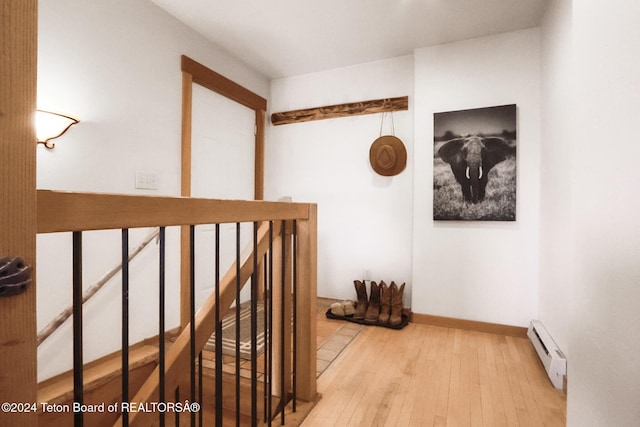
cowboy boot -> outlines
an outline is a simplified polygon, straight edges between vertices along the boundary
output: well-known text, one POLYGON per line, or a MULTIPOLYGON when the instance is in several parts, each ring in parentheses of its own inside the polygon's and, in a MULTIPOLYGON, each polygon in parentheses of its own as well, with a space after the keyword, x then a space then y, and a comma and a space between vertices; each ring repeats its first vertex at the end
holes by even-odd
POLYGON ((353 319, 364 319, 367 310, 368 302, 366 287, 366 284, 362 281, 354 280, 354 286, 356 291, 357 297, 357 302, 356 309, 353 315, 353 319))
POLYGON ((379 285, 380 293, 380 313, 378 318, 378 322, 385 324, 389 321, 390 316, 391 300, 391 288, 389 288, 383 280, 379 285))
POLYGON ((376 283, 372 281, 371 284, 369 304, 366 313, 364 321, 368 322, 373 323, 378 321, 380 310, 380 289, 376 283))
POLYGON ((389 324, 394 326, 398 325, 402 323, 403 298, 403 294, 405 283, 403 283, 399 289, 395 283, 396 282, 392 282, 390 289, 391 289, 391 312, 389 322, 389 324))

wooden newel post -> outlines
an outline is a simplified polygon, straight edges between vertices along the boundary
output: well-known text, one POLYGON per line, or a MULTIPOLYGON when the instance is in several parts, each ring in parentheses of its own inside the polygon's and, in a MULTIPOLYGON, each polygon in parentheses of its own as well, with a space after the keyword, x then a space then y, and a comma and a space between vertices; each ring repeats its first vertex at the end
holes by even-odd
POLYGON ((309 220, 298 220, 297 241, 298 256, 299 260, 297 271, 297 311, 298 315, 297 324, 297 394, 300 399, 310 402, 316 400, 317 396, 316 371, 316 338, 317 332, 316 325, 317 303, 317 205, 313 204, 309 207, 309 220))

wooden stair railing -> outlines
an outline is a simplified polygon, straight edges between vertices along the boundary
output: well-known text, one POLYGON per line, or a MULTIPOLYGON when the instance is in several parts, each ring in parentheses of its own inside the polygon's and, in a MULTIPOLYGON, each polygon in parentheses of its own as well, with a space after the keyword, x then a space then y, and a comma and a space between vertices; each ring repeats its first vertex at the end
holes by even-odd
MULTIPOLYGON (((283 251, 291 253, 291 238, 276 239, 275 235, 280 233, 280 225, 284 223, 288 234, 292 223, 297 223, 296 250, 300 261, 293 270, 290 257, 274 265, 273 272, 284 269, 287 273, 281 292, 273 289, 272 300, 290 313, 293 305, 297 311, 295 353, 297 396, 302 401, 313 402, 317 400, 316 377, 316 326, 315 322, 317 273, 317 212, 315 204, 220 200, 168 197, 139 196, 59 192, 41 190, 37 191, 38 233, 69 232, 115 229, 251 222, 257 223, 266 222, 257 232, 257 256, 259 260, 268 251, 270 243, 266 237, 271 222, 272 245, 273 253, 278 253, 282 245, 288 245, 283 251), (294 302, 289 293, 294 269, 298 285, 294 302)), ((185 328, 174 344, 165 354, 165 391, 174 388, 190 368, 190 328, 185 328)), ((195 316, 195 347, 199 353, 215 328, 215 296, 208 298, 195 316)), ((219 282, 221 310, 229 308, 235 299, 236 270, 233 266, 219 282)), ((135 402, 148 402, 157 399, 159 386, 157 368, 130 401, 135 402)), ((291 357, 288 353, 274 356, 274 363, 279 358, 284 361, 282 368, 287 381, 273 387, 275 395, 287 396, 291 385, 291 357)), ((155 424, 149 412, 128 413, 129 426, 146 426, 155 424)), ((285 349, 291 348, 291 325, 285 322, 284 332, 274 333, 274 342, 280 341, 285 349)), ((250 255, 240 266, 240 284, 246 283, 255 268, 250 255)), ((274 321, 273 330, 279 325, 274 321)), ((121 419, 115 425, 121 425, 121 419)))
MULTIPOLYGON (((165 383, 167 391, 175 389, 179 385, 182 375, 190 370, 190 325, 187 325, 179 335, 174 343, 166 354, 165 383)), ((195 316, 196 354, 202 350, 215 329, 215 293, 212 293, 205 301, 195 316)), ((236 297, 236 264, 234 263, 220 281, 220 307, 226 310, 230 308, 236 297)), ((159 390, 159 366, 154 371, 131 401, 143 403, 157 401, 159 390)), ((145 426, 150 425, 158 415, 150 412, 131 412, 129 416, 129 426, 145 426)), ((262 258, 269 248, 269 224, 265 223, 258 229, 258 259, 262 258)), ((253 272, 253 254, 251 254, 241 263, 239 283, 244 286, 253 272)), ((280 226, 274 223, 273 238, 280 235, 280 226)), ((121 417, 113 426, 122 426, 121 417)))

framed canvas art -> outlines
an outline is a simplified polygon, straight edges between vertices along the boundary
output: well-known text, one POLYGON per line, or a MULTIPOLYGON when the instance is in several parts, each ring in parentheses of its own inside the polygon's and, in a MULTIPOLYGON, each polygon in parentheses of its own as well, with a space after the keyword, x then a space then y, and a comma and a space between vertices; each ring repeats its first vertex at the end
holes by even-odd
POLYGON ((516 221, 516 128, 516 104, 438 113, 434 113, 434 172, 433 183, 434 187, 433 216, 434 220, 473 220, 496 221, 516 221))

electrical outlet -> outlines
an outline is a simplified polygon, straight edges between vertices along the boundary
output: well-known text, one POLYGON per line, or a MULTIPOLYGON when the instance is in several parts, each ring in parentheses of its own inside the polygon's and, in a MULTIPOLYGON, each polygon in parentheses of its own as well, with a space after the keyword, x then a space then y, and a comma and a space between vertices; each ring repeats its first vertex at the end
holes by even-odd
POLYGON ((154 172, 147 172, 137 171, 135 178, 135 189, 157 190, 158 186, 157 185, 157 174, 154 172))

